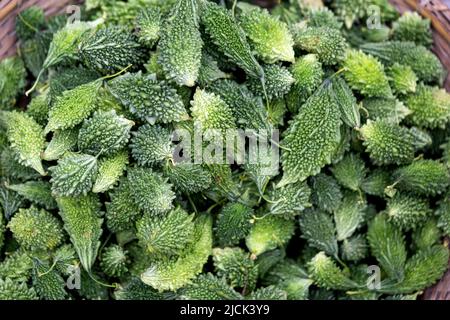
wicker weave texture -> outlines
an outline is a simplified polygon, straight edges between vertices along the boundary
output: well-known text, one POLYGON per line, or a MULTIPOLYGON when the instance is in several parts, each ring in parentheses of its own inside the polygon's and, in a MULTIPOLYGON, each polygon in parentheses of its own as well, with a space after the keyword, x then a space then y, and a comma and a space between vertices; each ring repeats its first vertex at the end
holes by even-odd
POLYGON ((17 39, 15 35, 15 20, 18 13, 33 5, 41 6, 47 16, 50 16, 65 12, 67 5, 82 2, 79 0, 11 0, 2 0, 0 3, 0 59, 9 56, 16 54, 16 48, 17 39))
MULTIPOLYGON (((434 37, 433 51, 438 55, 446 70, 450 70, 450 0, 389 0, 396 7, 398 11, 402 13, 406 11, 416 11, 425 17, 431 20, 433 28, 433 39, 434 37)), ((445 87, 447 91, 450 91, 450 73, 448 73, 445 83, 445 87)))

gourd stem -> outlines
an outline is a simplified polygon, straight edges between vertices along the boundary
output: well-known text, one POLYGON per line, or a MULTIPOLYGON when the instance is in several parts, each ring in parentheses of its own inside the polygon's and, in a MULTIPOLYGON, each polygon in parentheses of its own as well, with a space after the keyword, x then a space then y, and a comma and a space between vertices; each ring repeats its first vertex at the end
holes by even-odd
POLYGON ((100 285, 106 287, 113 288, 117 288, 117 284, 115 283, 111 284, 107 284, 100 281, 94 278, 94 276, 90 273, 92 272, 88 272, 89 277, 95 282, 100 285))
POLYGON ((48 271, 47 269, 47 271, 43 273, 39 273, 38 276, 39 277, 41 277, 49 273, 53 270, 57 263, 57 260, 55 260, 49 269, 48 271))
POLYGON ((43 68, 42 68, 39 73, 32 87, 27 91, 26 91, 25 95, 27 96, 32 92, 33 92, 37 85, 41 76, 45 69, 43 68))
POLYGON ((234 17, 235 15, 235 9, 237 4, 237 0, 234 0, 232 5, 231 12, 234 17))
POLYGON ((131 67, 132 65, 133 64, 129 64, 129 65, 119 71, 114 74, 110 75, 107 75, 103 77, 99 78, 99 80, 104 80, 112 78, 117 76, 121 74, 131 67))

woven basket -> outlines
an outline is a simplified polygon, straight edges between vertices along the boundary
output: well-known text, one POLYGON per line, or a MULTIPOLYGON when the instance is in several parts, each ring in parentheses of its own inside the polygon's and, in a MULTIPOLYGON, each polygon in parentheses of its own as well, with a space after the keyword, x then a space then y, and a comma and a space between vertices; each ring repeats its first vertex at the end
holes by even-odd
MULTIPOLYGON (((429 18, 432 22, 434 43, 433 50, 439 57, 446 70, 450 70, 450 0, 388 0, 395 6, 399 12, 412 11, 416 11, 425 17, 429 18)), ((17 41, 14 30, 15 28, 15 19, 18 13, 33 5, 37 5, 43 8, 46 15, 50 16, 65 12, 66 8, 69 4, 74 4, 83 2, 83 0, 2 0, 0 3, 0 60, 6 57, 14 55, 17 50, 17 41)), ((450 300, 450 267, 440 282, 425 291, 422 299, 429 300, 450 300)), ((264 7, 271 7, 282 0, 254 0, 255 3, 264 7)), ((450 92, 450 71, 445 82, 445 89, 450 92)))

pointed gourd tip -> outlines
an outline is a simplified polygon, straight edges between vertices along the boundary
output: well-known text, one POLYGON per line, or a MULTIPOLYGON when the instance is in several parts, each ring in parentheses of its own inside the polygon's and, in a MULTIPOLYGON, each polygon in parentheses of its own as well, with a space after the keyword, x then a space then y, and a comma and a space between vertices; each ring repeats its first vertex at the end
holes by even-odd
POLYGON ((32 165, 33 169, 34 169, 42 176, 46 176, 47 174, 47 173, 43 167, 41 162, 39 159, 39 162, 37 162, 32 165))
POLYGON ((188 87, 192 87, 195 86, 195 79, 193 78, 188 78, 187 80, 186 78, 183 84, 188 87))
POLYGON ((44 135, 46 135, 52 131, 52 129, 47 123, 47 125, 44 129, 44 135))

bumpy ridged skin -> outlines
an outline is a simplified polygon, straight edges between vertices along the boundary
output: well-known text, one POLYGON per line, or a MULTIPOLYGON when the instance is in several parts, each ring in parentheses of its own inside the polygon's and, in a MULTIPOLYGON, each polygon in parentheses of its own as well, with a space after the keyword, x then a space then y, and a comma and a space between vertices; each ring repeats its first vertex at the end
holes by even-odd
POLYGON ((28 181, 20 184, 8 185, 7 184, 7 188, 16 192, 21 196, 33 203, 41 206, 46 208, 47 210, 51 210, 56 208, 56 203, 51 193, 51 186, 48 182, 44 181, 28 181))
POLYGON ((331 171, 338 182, 343 186, 349 189, 354 191, 358 191, 365 177, 367 170, 364 161, 357 155, 353 153, 349 153, 338 163, 332 167, 331 171))
POLYGON ((340 128, 340 140, 337 148, 334 153, 332 157, 332 162, 333 164, 337 163, 342 160, 344 156, 350 149, 351 145, 351 141, 353 137, 355 134, 355 132, 347 126, 343 125, 340 128))
POLYGON ((23 53, 26 52, 22 57, 25 66, 34 77, 37 77, 42 68, 43 63, 46 57, 53 34, 53 31, 47 30, 41 33, 38 33, 31 39, 26 40, 20 43, 19 51, 23 53))
POLYGON ((111 245, 103 250, 100 260, 100 266, 102 270, 107 276, 114 277, 120 277, 127 273, 128 269, 128 262, 127 251, 118 245, 111 245))
POLYGON ((411 195, 400 193, 396 193, 394 197, 388 200, 387 205, 386 212, 392 222, 400 228, 404 230, 414 229, 415 228, 426 220, 430 216, 432 212, 429 206, 428 201, 411 195))
POLYGON ((349 193, 351 192, 345 194, 342 202, 339 207, 337 207, 334 213, 334 218, 336 227, 337 239, 339 242, 352 236, 355 231, 362 223, 364 219, 366 204, 361 198, 358 193, 349 193))
POLYGON ((132 29, 134 25, 135 18, 144 7, 159 8, 163 14, 167 14, 176 1, 177 0, 168 0, 164 1, 156 0, 147 1, 137 0, 133 0, 125 2, 105 1, 92 0, 86 2, 86 7, 88 10, 97 9, 101 9, 102 13, 105 18, 107 24, 122 25, 132 29))
POLYGON ((393 23, 392 36, 393 40, 402 41, 412 41, 418 45, 422 45, 426 47, 430 47, 433 41, 432 38, 432 33, 430 25, 430 20, 424 19, 416 12, 405 12, 397 21, 393 23))
POLYGON ((5 240, 4 234, 6 230, 5 225, 4 219, 3 217, 3 213, 1 213, 0 216, 0 249, 1 251, 4 243, 4 239, 5 240))
POLYGON ((98 162, 96 157, 90 155, 73 153, 66 156, 60 160, 59 160, 57 165, 49 168, 51 175, 52 192, 61 196, 77 196, 82 194, 85 195, 90 191, 96 179, 98 172, 98 162))
POLYGON ((215 235, 219 245, 224 246, 229 246, 236 245, 247 236, 251 228, 251 221, 253 214, 253 209, 240 203, 232 203, 230 202, 224 206, 217 217, 215 229, 215 235))
POLYGON ((329 93, 329 87, 325 83, 325 87, 321 87, 314 95, 309 98, 298 114, 293 120, 286 132, 282 144, 289 150, 283 150, 281 157, 281 161, 283 170, 283 178, 279 185, 287 184, 305 180, 309 176, 319 173, 320 169, 331 162, 331 157, 336 149, 340 141, 340 113, 337 105, 332 100, 329 93))
POLYGON ((280 21, 273 16, 266 10, 255 9, 250 11, 242 13, 239 18, 240 25, 247 35, 251 46, 258 56, 266 63, 273 63, 277 61, 281 61, 294 62, 294 53, 293 46, 294 42, 286 24, 280 21))
POLYGON ((279 248, 281 249, 276 249, 262 254, 255 260, 257 265, 258 265, 258 270, 261 277, 264 278, 267 273, 275 266, 282 262, 285 257, 286 257, 286 253, 284 248, 279 248))
POLYGON ((412 136, 414 140, 414 144, 416 151, 424 149, 432 145, 433 141, 433 139, 429 132, 425 131, 427 130, 420 129, 416 127, 413 127, 409 128, 409 131, 412 136))
POLYGON ((338 247, 336 237, 336 230, 331 215, 323 211, 309 210, 300 215, 299 222, 301 234, 302 238, 307 240, 309 245, 319 250, 325 251, 327 254, 335 256, 338 254, 338 247))
POLYGON ((119 287, 115 294, 115 299, 118 300, 168 300, 173 299, 173 293, 161 293, 149 286, 145 284, 138 278, 132 278, 125 286, 119 287))
POLYGON ((363 37, 363 40, 361 44, 365 42, 379 42, 388 41, 391 33, 391 28, 383 24, 378 27, 375 28, 375 29, 363 27, 360 33, 363 37))
POLYGON ((411 114, 411 110, 406 107, 403 102, 400 101, 395 98, 367 98, 362 101, 363 106, 368 112, 368 118, 372 120, 383 120, 387 122, 398 124, 409 115, 411 114))
POLYGON ((387 74, 390 79, 390 83, 394 93, 398 94, 403 95, 408 93, 415 92, 418 80, 416 75, 410 66, 404 66, 397 63, 387 69, 387 74))
POLYGON ((402 279, 407 252, 406 252, 404 236, 400 230, 388 221, 388 216, 379 213, 369 225, 367 237, 371 250, 372 254, 389 277, 396 279, 402 279))
POLYGON ((443 150, 442 161, 446 164, 449 169, 450 167, 450 138, 449 141, 448 141, 439 147, 443 150))
POLYGON ((169 211, 173 206, 172 202, 175 197, 175 195, 171 188, 172 186, 160 174, 149 169, 139 168, 138 167, 129 169, 128 174, 128 178, 134 199, 138 207, 145 212, 154 215, 160 215, 169 211))
POLYGON ((57 97, 55 102, 49 113, 49 120, 45 129, 45 133, 46 133, 60 129, 70 129, 81 123, 85 119, 95 110, 97 106, 96 102, 99 90, 101 85, 101 81, 95 81, 81 85, 70 90, 65 91, 61 96, 57 97))
POLYGON ((199 275, 192 283, 182 288, 180 292, 180 299, 187 300, 238 300, 242 299, 242 296, 231 288, 224 279, 219 278, 210 273, 199 275))
POLYGON ((356 235, 343 241, 340 247, 342 258, 348 261, 358 261, 364 259, 368 254, 368 246, 365 237, 360 235, 356 235))
POLYGON ((116 78, 109 82, 109 88, 112 94, 125 106, 140 119, 151 123, 158 122, 162 123, 177 122, 187 118, 187 113, 180 97, 174 88, 171 87, 167 81, 158 82, 153 74, 144 75, 140 72, 133 74, 126 74, 116 78))
POLYGON ((34 119, 38 124, 42 126, 46 124, 50 107, 49 103, 48 102, 48 96, 47 92, 46 92, 34 97, 30 102, 27 107, 26 113, 34 119))
POLYGON ((343 56, 347 45, 339 30, 326 27, 309 27, 299 31, 294 36, 295 46, 310 53, 316 54, 321 62, 325 65, 334 65, 338 63, 343 56))
POLYGON ((2 186, 0 186, 0 202, 1 208, 5 217, 9 219, 13 213, 15 213, 18 209, 20 207, 24 205, 24 199, 19 195, 14 192, 9 190, 6 188, 2 186))
POLYGON ((295 278, 289 278, 280 282, 277 286, 287 293, 287 300, 308 300, 309 292, 309 287, 313 284, 313 280, 309 279, 295 278))
POLYGON ((250 77, 260 78, 264 77, 264 71, 253 55, 250 46, 247 41, 245 34, 232 15, 230 11, 214 3, 201 0, 199 5, 201 21, 205 27, 206 31, 209 35, 214 43, 219 49, 225 55, 233 62, 247 73, 250 77))
POLYGON ((92 192, 97 193, 101 193, 113 188, 115 184, 119 181, 120 177, 125 173, 126 167, 129 162, 128 155, 128 151, 121 151, 109 157, 101 159, 98 164, 98 175, 96 179, 92 188, 92 192))
POLYGON ((344 76, 346 80, 352 88, 358 91, 363 95, 369 97, 389 97, 393 95, 389 84, 388 78, 385 73, 383 65, 374 57, 366 54, 361 51, 349 50, 346 54, 342 65, 345 69, 344 76))
POLYGON ((307 25, 313 27, 327 27, 337 29, 341 29, 342 24, 331 10, 326 7, 321 7, 317 8, 311 8, 306 14, 307 21, 307 25))
POLYGON ((354 23, 356 21, 362 18, 366 15, 367 5, 368 7, 367 1, 363 0, 337 0, 333 2, 333 6, 337 16, 344 22, 347 29, 350 29, 354 23))
POLYGON ((409 123, 421 127, 432 128, 444 128, 450 121, 450 94, 443 89, 421 85, 419 85, 415 94, 409 96, 406 100, 406 104, 412 112, 407 119, 409 123))
POLYGON ((312 193, 311 197, 312 203, 320 209, 328 212, 332 212, 335 207, 341 203, 342 199, 342 194, 341 189, 337 182, 334 178, 323 173, 321 173, 311 178, 311 183, 312 193))
POLYGON ((441 238, 441 231, 438 226, 436 219, 429 219, 419 228, 418 228, 413 232, 412 237, 413 242, 414 246, 417 250, 424 250, 437 244, 438 244, 441 238))
POLYGON ((272 284, 276 284, 286 279, 291 278, 307 278, 308 276, 307 272, 294 260, 287 258, 273 266, 269 271, 263 278, 263 283, 272 284))
POLYGON ((226 248, 217 248, 213 249, 212 253, 214 265, 217 276, 225 279, 230 286, 237 288, 243 288, 244 292, 251 292, 255 287, 258 277, 258 268, 253 259, 250 259, 250 255, 242 249, 237 247, 235 248, 226 248))
POLYGON ((58 220, 51 214, 43 209, 39 210, 34 207, 30 207, 29 209, 21 209, 15 214, 7 225, 20 245, 31 250, 51 250, 56 248, 63 240, 63 232, 62 227, 58 220))
POLYGON ((391 293, 411 293, 422 290, 430 286, 440 279, 447 269, 449 255, 449 251, 447 247, 441 245, 437 245, 420 251, 410 258, 405 267, 405 272, 404 279, 397 285, 385 290, 391 293))
POLYGON ((346 82, 340 77, 336 77, 332 79, 332 93, 340 110, 341 114, 341 118, 343 122, 352 128, 359 128, 361 124, 361 117, 359 111, 359 106, 357 105, 357 101, 352 91, 346 82))
POLYGON ((48 99, 50 105, 53 106, 58 96, 62 95, 64 91, 73 89, 79 85, 86 84, 95 80, 99 78, 99 74, 92 70, 86 68, 80 67, 73 67, 64 69, 50 78, 49 86, 48 99))
MULTIPOLYGON (((140 277, 140 276, 148 267, 155 259, 155 256, 148 253, 146 249, 141 247, 138 242, 134 242, 127 247, 128 251, 129 251, 132 264, 130 267, 130 272, 132 276, 140 277)), ((147 284, 144 285, 148 286, 147 284)))
POLYGON ((169 79, 173 79, 178 84, 190 87, 194 86, 198 76, 201 63, 202 49, 203 43, 199 29, 198 5, 196 0, 179 0, 173 7, 161 31, 161 39, 158 45, 160 54, 159 60, 169 79))
POLYGON ((163 170, 165 175, 174 186, 176 190, 187 193, 196 193, 209 189, 212 182, 211 176, 209 174, 202 166, 198 164, 184 163, 179 163, 173 164, 170 162, 164 166, 163 170))
POLYGON ((53 254, 53 260, 55 264, 55 269, 62 275, 67 275, 71 274, 71 269, 74 265, 78 264, 77 254, 72 244, 68 243, 69 244, 64 244, 59 247, 53 254))
POLYGON ((106 278, 102 277, 95 273, 90 275, 89 273, 82 269, 81 272, 80 282, 84 284, 80 286, 79 294, 82 298, 90 300, 105 300, 110 296, 107 289, 104 285, 97 282, 102 281, 105 284, 106 278), (95 281, 92 277, 98 280, 95 281))
POLYGON ((135 223, 141 214, 140 210, 133 198, 133 189, 127 179, 123 178, 117 187, 109 194, 111 201, 106 203, 106 224, 109 230, 116 233, 122 231, 134 228, 135 223))
POLYGON ((62 61, 65 57, 70 57, 76 54, 78 45, 82 37, 86 31, 95 26, 96 22, 83 22, 77 21, 73 23, 68 23, 62 28, 56 32, 53 36, 52 42, 50 44, 46 59, 44 61, 42 68, 46 69, 62 61))
POLYGON ((320 62, 315 54, 307 54, 307 55, 297 58, 295 62, 290 66, 290 71, 294 79, 294 83, 291 88, 290 92, 287 96, 288 107, 291 111, 296 112, 304 101, 317 89, 322 82, 324 75, 321 62, 320 62))
POLYGON ((318 286, 321 287, 332 290, 347 290, 358 287, 358 285, 350 279, 348 277, 336 264, 330 257, 326 256, 325 252, 320 252, 312 259, 308 265, 309 272, 311 277, 318 286))
POLYGON ((283 290, 274 286, 267 286, 269 287, 265 287, 259 288, 250 294, 248 299, 251 300, 287 300, 287 293, 283 290))
POLYGON ((140 166, 151 166, 172 158, 173 151, 172 138, 172 133, 169 128, 158 125, 152 125, 146 124, 138 128, 137 132, 132 132, 133 136, 130 145, 132 156, 140 166))
POLYGON ((287 293, 287 300, 308 300, 309 296, 309 287, 313 284, 313 280, 299 277, 289 277, 284 280, 279 281, 276 287, 278 287, 287 293))
POLYGON ((236 127, 236 121, 230 107, 217 95, 198 88, 194 95, 191 108, 192 116, 195 122, 195 126, 201 126, 201 130, 204 131, 209 129, 223 132, 228 129, 232 129, 236 127))
POLYGON ((362 50, 379 58, 388 65, 398 63, 402 65, 406 65, 411 67, 419 79, 427 83, 432 83, 441 81, 444 73, 443 67, 439 60, 432 52, 421 46, 417 46, 412 42, 407 42, 392 41, 388 42, 363 44, 361 47, 362 50))
POLYGON ((422 195, 431 196, 444 192, 450 183, 450 175, 446 166, 439 162, 431 160, 425 160, 423 159, 415 161, 410 165, 396 170, 395 173, 398 183, 396 187, 402 190, 411 192, 422 195))
MULTIPOLYGON (((279 172, 279 159, 275 148, 274 150, 273 145, 265 149, 251 148, 246 155, 246 160, 243 167, 246 175, 253 181, 257 188, 260 194, 264 194, 265 190, 268 185, 270 180, 276 176, 279 172)), ((270 138, 270 135, 267 135, 267 138, 270 138)), ((263 135, 267 133, 269 132, 264 132, 263 135)))
POLYGON ((225 79, 216 81, 207 88, 213 93, 220 96, 226 104, 230 107, 235 118, 237 126, 244 129, 263 129, 268 127, 266 110, 257 96, 256 98, 247 87, 232 80, 225 79))
POLYGON ((146 248, 149 253, 154 254, 160 257, 165 257, 169 256, 180 255, 186 247, 194 238, 194 228, 193 215, 189 215, 186 211, 181 208, 176 208, 163 217, 154 217, 144 213, 143 217, 136 223, 137 232, 136 233, 142 247, 146 248))
POLYGON ((294 219, 298 215, 306 208, 311 206, 310 199, 311 191, 306 182, 297 182, 297 183, 284 186, 280 188, 275 189, 269 194, 270 200, 268 207, 271 214, 275 215, 279 215, 286 219, 294 219))
POLYGON ((437 211, 436 209, 436 214, 438 217, 438 224, 439 228, 443 231, 444 235, 450 236, 450 193, 448 192, 444 198, 440 200, 438 204, 439 204, 437 211))
POLYGON ((150 53, 150 56, 146 64, 144 65, 146 70, 149 74, 153 74, 155 75, 157 79, 163 79, 165 78, 165 74, 163 69, 158 60, 159 58, 159 53, 160 52, 156 51, 150 53))
POLYGON ((22 60, 17 57, 4 58, 0 63, 0 106, 3 110, 9 108, 13 106, 18 95, 25 86, 25 81, 26 71, 23 64, 22 60))
POLYGON ((49 161, 56 160, 60 159, 64 154, 64 153, 68 151, 72 151, 76 146, 78 141, 78 134, 79 128, 70 128, 72 129, 60 130, 55 131, 51 140, 48 144, 45 150, 41 155, 42 159, 49 161))
POLYGON ((5 257, 7 258, 0 264, 0 279, 11 279, 15 281, 27 282, 30 277, 33 266, 33 262, 27 251, 19 250, 5 257))
POLYGON ((121 116, 117 115, 115 109, 107 112, 95 112, 91 118, 85 120, 79 132, 78 141, 78 146, 81 151, 88 154, 95 155, 101 154, 105 156, 110 156, 123 148, 127 145, 130 135, 131 128, 135 123, 121 116))
POLYGON ((42 175, 46 174, 41 162, 40 155, 44 148, 45 144, 45 139, 42 128, 35 120, 28 115, 22 112, 13 111, 11 112, 7 112, 0 114, 1 121, 5 122, 7 131, 6 134, 11 148, 20 164, 32 168, 42 175))
POLYGON ((215 81, 219 79, 229 78, 231 76, 224 72, 219 68, 217 60, 212 56, 204 50, 202 54, 202 58, 197 81, 201 87, 205 87, 211 84, 215 81))
POLYGON ((309 287, 313 284, 313 280, 309 279, 295 278, 289 278, 279 283, 279 287, 287 293, 287 300, 308 300, 309 296, 309 287))
POLYGON ((100 214, 99 209, 100 204, 98 198, 92 194, 84 196, 79 196, 75 198, 67 197, 59 197, 56 199, 60 210, 59 213, 63 220, 65 229, 69 235, 71 241, 74 246, 80 260, 81 264, 86 271, 90 272, 97 255, 100 244, 99 240, 102 233, 102 226, 103 219, 99 218, 100 214))
POLYGON ((389 186, 392 182, 392 177, 390 172, 380 168, 372 171, 363 181, 361 185, 361 189, 366 193, 370 195, 378 196, 379 197, 383 197, 385 188, 389 186))
POLYGON ((141 47, 135 34, 128 32, 124 29, 112 27, 98 29, 95 33, 84 36, 78 47, 78 52, 85 65, 91 69, 95 70, 104 75, 111 74, 132 65, 135 69, 144 62, 146 55, 146 51, 141 47))
POLYGON ((264 88, 266 92, 269 99, 281 98, 290 91, 292 85, 295 81, 291 74, 287 68, 277 64, 270 65, 264 65, 263 67, 265 75, 265 80, 264 87, 259 79, 252 78, 248 81, 248 85, 255 95, 259 96, 264 97, 264 88))
POLYGON ((139 42, 149 48, 152 48, 160 38, 162 19, 162 15, 161 11, 157 8, 150 7, 140 11, 136 18, 136 25, 138 32, 139 42))
POLYGON ((146 271, 141 276, 141 280, 145 283, 160 291, 167 290, 176 290, 188 284, 197 274, 201 273, 203 266, 207 261, 212 249, 212 220, 209 216, 203 215, 196 218, 194 232, 194 238, 191 244, 184 250, 182 255, 175 259, 170 259, 166 258, 161 260, 154 261, 146 271))
POLYGON ((43 9, 37 6, 32 6, 19 13, 16 18, 16 33, 18 38, 22 41, 32 38, 37 32, 45 27, 45 17, 43 9))
POLYGON ((293 234, 295 228, 293 220, 286 220, 281 217, 269 215, 255 221, 246 239, 246 243, 247 247, 252 254, 256 256, 284 245, 289 241, 293 234))
POLYGON ((383 120, 373 122, 369 120, 360 130, 366 149, 374 163, 379 165, 394 164, 403 164, 411 162, 414 156, 414 150, 413 139, 408 130, 405 128, 398 125, 389 123, 383 120))
POLYGON ((38 300, 38 298, 34 288, 28 288, 26 283, 14 281, 8 278, 4 280, 0 278, 0 300, 38 300))
POLYGON ((68 295, 65 289, 66 283, 62 276, 58 273, 56 269, 50 270, 51 267, 48 263, 37 260, 34 261, 33 276, 33 288, 36 292, 40 299, 45 300, 62 300, 66 299, 68 295))

